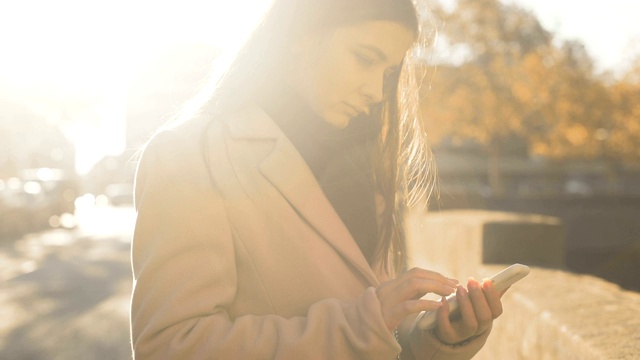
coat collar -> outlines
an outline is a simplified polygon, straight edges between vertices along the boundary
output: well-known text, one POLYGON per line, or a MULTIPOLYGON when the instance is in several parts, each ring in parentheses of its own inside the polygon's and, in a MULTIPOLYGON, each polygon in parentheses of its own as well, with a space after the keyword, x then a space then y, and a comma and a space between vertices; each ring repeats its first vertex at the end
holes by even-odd
POLYGON ((258 107, 250 107, 232 115, 223 117, 226 123, 232 138, 237 139, 270 139, 275 140, 284 135, 276 123, 270 118, 268 114, 258 107))
POLYGON ((310 225, 348 262, 373 286, 377 285, 379 281, 350 233, 324 194, 316 179, 306 163, 295 147, 278 126, 262 109, 256 107, 246 109, 233 116, 224 117, 231 138, 239 140, 244 139, 259 139, 275 141, 275 145, 271 151, 259 165, 259 170, 262 174, 289 202, 310 225))

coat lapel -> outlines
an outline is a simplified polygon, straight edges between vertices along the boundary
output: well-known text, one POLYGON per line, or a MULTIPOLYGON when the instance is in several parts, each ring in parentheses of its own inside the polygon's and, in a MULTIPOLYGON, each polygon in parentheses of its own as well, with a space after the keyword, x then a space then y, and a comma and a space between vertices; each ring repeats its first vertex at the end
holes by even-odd
POLYGON ((263 110, 255 108, 247 111, 241 116, 227 122, 232 138, 241 139, 270 139, 275 141, 275 146, 259 166, 259 170, 264 176, 288 201, 305 220, 347 261, 372 285, 378 285, 378 279, 346 227, 324 194, 316 179, 304 160, 294 146, 274 122, 263 110))

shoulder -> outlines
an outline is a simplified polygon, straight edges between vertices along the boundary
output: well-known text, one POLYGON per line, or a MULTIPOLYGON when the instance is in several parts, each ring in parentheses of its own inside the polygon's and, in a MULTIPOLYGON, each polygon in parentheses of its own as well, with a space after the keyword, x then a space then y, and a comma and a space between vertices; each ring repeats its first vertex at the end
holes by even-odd
POLYGON ((165 128, 153 135, 143 148, 138 158, 134 181, 134 203, 137 209, 144 198, 149 199, 146 203, 153 203, 163 198, 162 203, 169 203, 168 199, 191 190, 205 190, 207 170, 204 164, 197 127, 203 128, 204 123, 195 123, 189 122, 170 128, 165 128))
POLYGON ((161 153, 170 152, 165 155, 178 157, 196 152, 197 148, 205 143, 215 141, 222 141, 227 138, 275 138, 281 135, 279 128, 263 110, 256 106, 250 105, 243 108, 219 113, 208 111, 204 111, 183 122, 178 125, 167 128, 155 134, 145 147, 145 153, 149 148, 161 153))
POLYGON ((204 111, 177 125, 163 129, 154 135, 143 148, 138 162, 136 178, 151 170, 156 174, 173 178, 177 176, 185 177, 200 177, 209 165, 211 157, 225 156, 225 142, 230 139, 276 138, 279 134, 277 126, 259 107, 249 106, 244 108, 223 113, 217 113, 204 111))
POLYGON ((225 121, 225 117, 234 116, 231 114, 217 114, 210 112, 201 112, 184 121, 165 127, 154 134, 144 146, 142 152, 139 163, 143 166, 145 162, 156 161, 159 157, 164 162, 172 164, 176 167, 182 167, 187 166, 199 161, 203 150, 204 143, 212 134, 217 138, 223 138, 227 132, 223 129, 225 121))

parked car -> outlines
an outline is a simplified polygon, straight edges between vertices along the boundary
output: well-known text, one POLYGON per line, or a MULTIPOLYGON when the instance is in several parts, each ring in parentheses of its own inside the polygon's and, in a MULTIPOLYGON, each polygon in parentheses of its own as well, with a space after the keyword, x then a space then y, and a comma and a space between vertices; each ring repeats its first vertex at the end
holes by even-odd
POLYGON ((61 169, 38 168, 40 169, 28 169, 20 171, 19 176, 4 180, 0 180, 0 236, 4 238, 18 236, 30 232, 38 231, 51 227, 57 227, 62 225, 59 220, 65 214, 75 214, 75 202, 78 192, 78 185, 74 178, 66 175, 61 169))
POLYGON ((29 227, 29 219, 30 217, 29 210, 26 205, 26 198, 23 193, 22 182, 17 178, 11 178, 5 181, 0 179, 0 238, 4 239, 9 237, 18 236, 28 231, 29 227))
POLYGON ((55 215, 59 216, 66 213, 70 214, 74 214, 75 210, 75 200, 79 194, 79 185, 74 175, 70 175, 61 169, 45 168, 38 168, 34 169, 27 169, 20 171, 21 179, 26 182, 32 182, 40 184, 42 192, 47 199, 50 209, 50 215, 55 215))

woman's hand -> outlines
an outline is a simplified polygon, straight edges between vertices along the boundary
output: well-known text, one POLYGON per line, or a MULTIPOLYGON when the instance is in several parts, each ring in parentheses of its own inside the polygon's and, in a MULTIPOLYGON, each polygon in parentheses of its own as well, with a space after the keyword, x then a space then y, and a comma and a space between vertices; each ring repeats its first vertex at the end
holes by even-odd
POLYGON ((458 283, 456 280, 448 278, 438 273, 419 268, 413 268, 395 279, 384 282, 377 288, 377 295, 381 304, 382 315, 389 330, 393 331, 408 315, 424 311, 434 310, 440 308, 442 304, 440 302, 421 299, 421 297, 428 293, 435 293, 442 296, 447 296, 454 292, 458 283))
POLYGON ((476 279, 470 278, 467 284, 467 289, 461 286, 457 287, 456 296, 460 311, 460 315, 451 320, 449 318, 449 304, 443 298, 442 305, 437 313, 437 327, 434 332, 435 336, 441 341, 447 344, 456 344, 481 334, 491 327, 492 321, 502 314, 503 310, 500 298, 506 290, 502 292, 498 292, 494 287, 492 281, 486 280, 481 284, 476 279))

